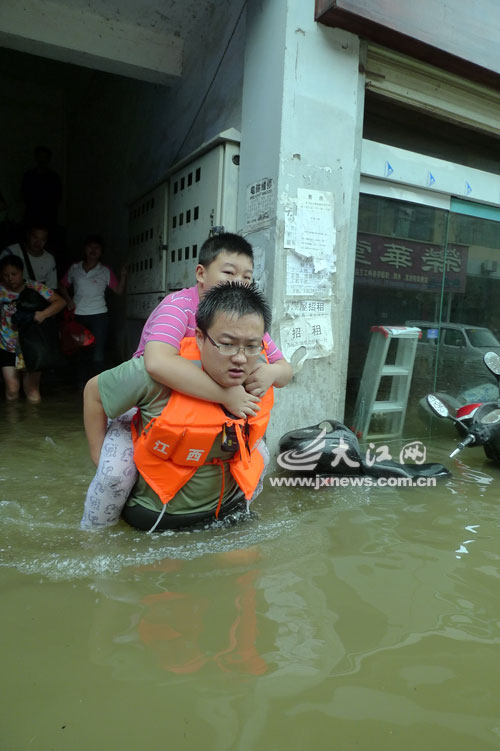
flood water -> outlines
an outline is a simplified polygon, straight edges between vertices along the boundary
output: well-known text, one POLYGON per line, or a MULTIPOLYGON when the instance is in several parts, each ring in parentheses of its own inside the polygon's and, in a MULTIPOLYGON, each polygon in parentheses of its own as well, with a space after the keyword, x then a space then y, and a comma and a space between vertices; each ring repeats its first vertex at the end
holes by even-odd
POLYGON ((454 474, 435 488, 352 488, 311 490, 267 487, 254 506, 259 516, 233 527, 149 536, 123 524, 95 533, 78 531, 85 491, 93 473, 83 434, 79 396, 52 393, 36 408, 22 403, 9 409, 1 402, 0 492, 2 612, 2 661, 1 748, 10 751, 85 751, 102 748, 124 751, 170 749, 297 751, 316 749, 407 751, 426 748, 482 751, 500 746, 499 658, 500 638, 500 468, 489 464, 479 449, 463 451, 460 461, 447 458, 456 441, 451 424, 426 442, 428 460, 445 463, 454 474))

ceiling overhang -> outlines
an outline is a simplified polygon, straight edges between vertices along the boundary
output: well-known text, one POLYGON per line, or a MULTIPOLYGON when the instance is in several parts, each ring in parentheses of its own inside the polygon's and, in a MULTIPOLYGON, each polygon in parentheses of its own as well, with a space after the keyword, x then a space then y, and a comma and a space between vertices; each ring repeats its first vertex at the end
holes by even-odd
POLYGON ((30 0, 26 3, 15 0, 2 0, 0 7, 0 46, 56 60, 155 83, 169 85, 182 74, 183 41, 180 36, 146 26, 142 26, 121 19, 102 16, 80 8, 46 0, 30 0))

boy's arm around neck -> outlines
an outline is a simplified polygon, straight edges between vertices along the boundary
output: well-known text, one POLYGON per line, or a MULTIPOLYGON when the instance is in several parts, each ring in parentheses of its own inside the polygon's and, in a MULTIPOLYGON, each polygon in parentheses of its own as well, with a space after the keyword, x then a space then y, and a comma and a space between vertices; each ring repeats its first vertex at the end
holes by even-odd
POLYGON ((287 385, 290 381, 293 375, 293 371, 291 365, 283 358, 272 363, 258 362, 256 366, 245 382, 245 387, 248 392, 261 398, 271 386, 279 388, 287 385))
POLYGON ((234 415, 240 417, 255 415, 258 410, 257 404, 258 398, 246 392, 243 386, 237 386, 225 388, 216 383, 210 376, 193 362, 181 356, 175 347, 166 343, 157 341, 150 341, 145 345, 144 362, 146 370, 153 379, 181 393, 206 401, 222 404, 234 415))

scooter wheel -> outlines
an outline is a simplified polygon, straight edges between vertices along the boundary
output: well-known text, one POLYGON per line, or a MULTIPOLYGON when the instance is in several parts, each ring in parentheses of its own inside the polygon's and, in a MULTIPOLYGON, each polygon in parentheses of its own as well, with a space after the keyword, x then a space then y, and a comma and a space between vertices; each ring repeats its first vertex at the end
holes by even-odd
POLYGON ((483 449, 487 458, 496 463, 500 464, 500 451, 494 447, 487 445, 483 445, 483 449))

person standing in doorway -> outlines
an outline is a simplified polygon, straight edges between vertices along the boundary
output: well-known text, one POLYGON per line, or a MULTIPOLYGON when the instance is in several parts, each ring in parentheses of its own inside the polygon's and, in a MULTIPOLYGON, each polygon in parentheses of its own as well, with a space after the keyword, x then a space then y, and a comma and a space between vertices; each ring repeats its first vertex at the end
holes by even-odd
POLYGON ((34 224, 27 230, 25 242, 21 244, 17 243, 9 246, 0 254, 0 259, 9 255, 14 255, 18 257, 23 261, 26 278, 39 282, 52 290, 56 290, 58 285, 55 257, 45 249, 48 236, 48 231, 45 225, 34 224))
POLYGON ((77 385, 82 388, 89 378, 103 371, 105 367, 109 322, 105 293, 108 287, 118 295, 124 292, 126 281, 126 266, 122 267, 119 280, 110 267, 101 263, 101 259, 104 249, 104 240, 98 235, 89 235, 84 242, 83 260, 72 265, 61 280, 60 292, 67 302, 69 310, 75 312, 75 320, 91 331, 95 338, 94 347, 84 348, 77 355, 77 385), (71 287, 73 291, 73 299, 69 293, 71 287))
POLYGON ((57 215, 62 196, 62 183, 58 174, 49 167, 52 153, 48 146, 36 146, 34 153, 36 166, 26 171, 23 176, 21 190, 25 205, 25 215, 24 220, 27 226, 36 223, 42 222, 51 229, 57 225, 57 215))

